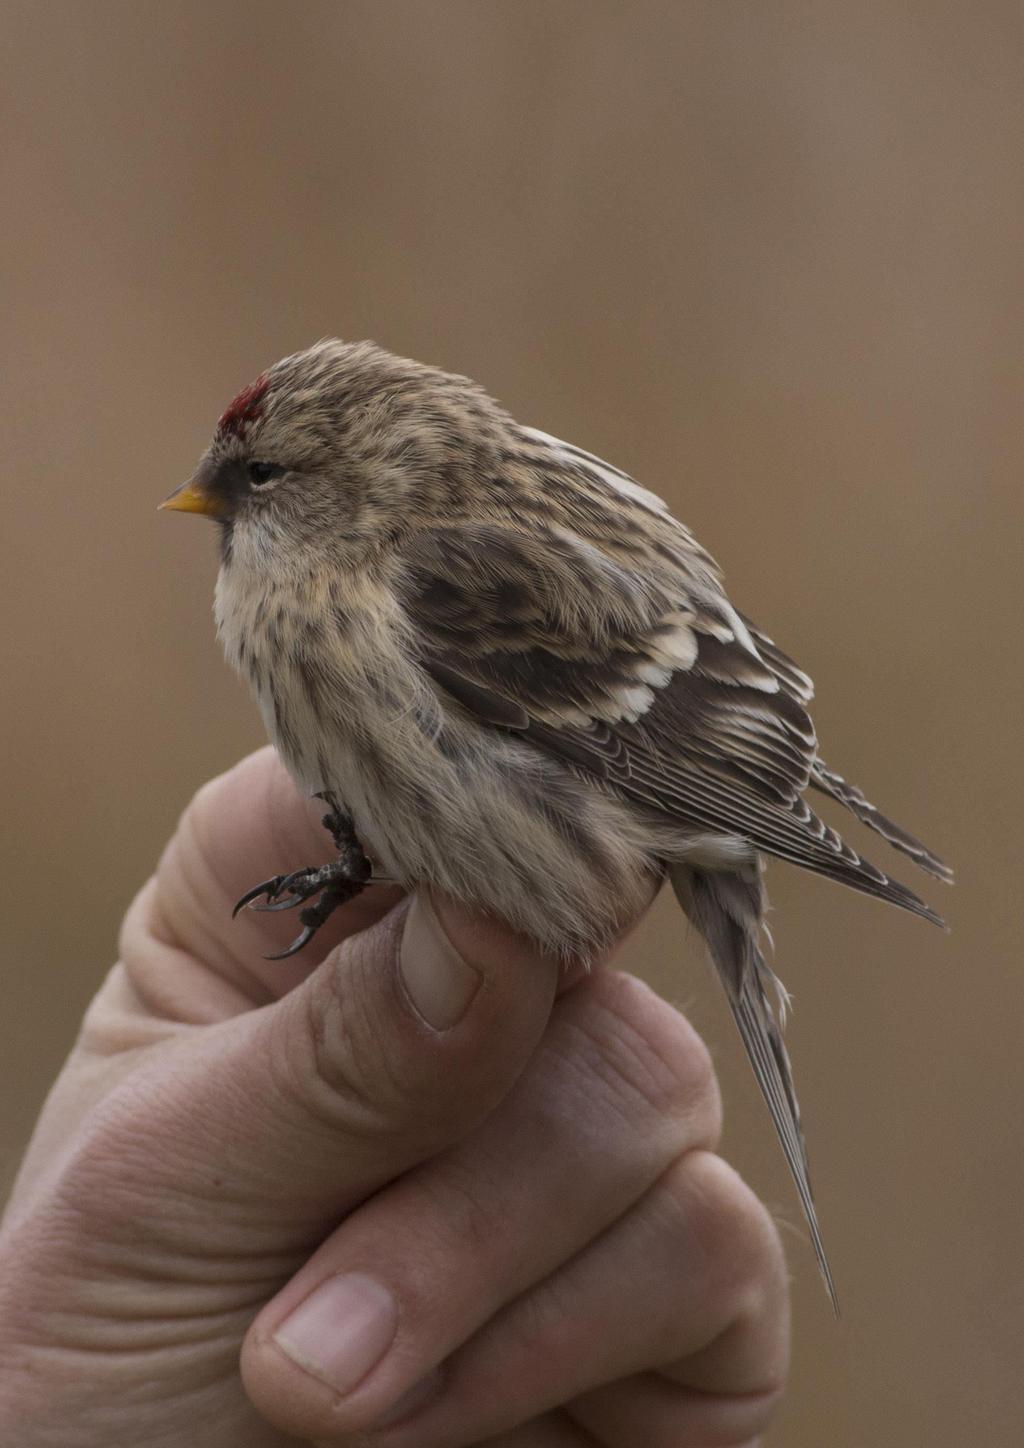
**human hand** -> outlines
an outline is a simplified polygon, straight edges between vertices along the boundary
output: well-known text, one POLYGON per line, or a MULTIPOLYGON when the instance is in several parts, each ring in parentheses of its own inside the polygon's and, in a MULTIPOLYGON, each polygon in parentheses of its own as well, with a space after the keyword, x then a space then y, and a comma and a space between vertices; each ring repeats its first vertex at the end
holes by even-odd
POLYGON ((28 1448, 283 1448, 287 1444, 536 1448, 750 1445, 764 1429, 786 1370, 788 1298, 781 1247, 766 1210, 714 1152, 719 1130, 718 1092, 706 1050, 683 1018, 632 977, 602 969, 571 982, 514 935, 450 902, 373 888, 337 914, 302 961, 261 962, 294 932, 287 919, 247 913, 231 924, 230 904, 261 872, 298 866, 323 853, 323 834, 270 751, 262 751, 201 791, 123 925, 122 962, 106 979, 39 1122, 0 1235, 0 1440, 28 1448))

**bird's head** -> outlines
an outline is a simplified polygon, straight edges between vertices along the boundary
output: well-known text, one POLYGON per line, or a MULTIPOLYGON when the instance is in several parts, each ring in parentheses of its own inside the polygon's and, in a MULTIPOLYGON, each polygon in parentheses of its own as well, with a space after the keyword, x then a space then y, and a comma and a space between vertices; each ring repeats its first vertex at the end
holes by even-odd
POLYGON ((275 363, 227 406, 194 475, 160 505, 164 509, 205 514, 222 523, 227 554, 243 539, 264 555, 282 546, 307 556, 358 559, 424 517, 457 513, 461 476, 479 468, 488 430, 479 423, 489 409, 499 418, 497 405, 473 382, 393 355, 369 342, 347 343, 331 339, 275 363))

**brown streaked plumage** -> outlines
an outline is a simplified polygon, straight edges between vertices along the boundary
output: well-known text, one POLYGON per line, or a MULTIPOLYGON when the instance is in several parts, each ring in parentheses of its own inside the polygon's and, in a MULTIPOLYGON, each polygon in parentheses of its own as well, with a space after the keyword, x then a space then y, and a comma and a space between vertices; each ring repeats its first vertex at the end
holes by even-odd
MULTIPOLYGON (((325 341, 270 368, 228 407, 195 476, 167 505, 216 515, 224 532, 215 611, 226 655, 253 685, 271 737, 302 787, 341 800, 361 841, 387 874, 406 884, 430 883, 500 916, 564 957, 590 953, 643 905, 653 876, 667 872, 683 909, 707 942, 794 1175, 822 1270, 835 1296, 812 1203, 795 1091, 777 1017, 785 998, 764 957, 763 857, 777 856, 940 923, 930 906, 860 856, 814 814, 803 796, 810 787, 832 797, 931 874, 949 881, 949 869, 821 761, 810 716, 811 680, 727 600, 716 564, 658 498, 597 457, 515 421, 475 383, 362 344, 325 341)), ((258 887, 278 909, 321 895, 302 915, 306 937, 353 885, 316 876, 258 887)), ((337 819, 332 827, 347 860, 352 842, 337 819)))

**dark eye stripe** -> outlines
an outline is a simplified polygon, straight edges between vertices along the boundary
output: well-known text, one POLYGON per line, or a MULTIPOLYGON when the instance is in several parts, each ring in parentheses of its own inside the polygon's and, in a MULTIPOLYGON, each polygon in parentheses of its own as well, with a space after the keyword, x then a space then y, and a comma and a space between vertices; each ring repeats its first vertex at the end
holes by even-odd
POLYGON ((255 487, 260 487, 281 476, 286 470, 283 466, 258 460, 248 462, 248 473, 251 484, 255 487))

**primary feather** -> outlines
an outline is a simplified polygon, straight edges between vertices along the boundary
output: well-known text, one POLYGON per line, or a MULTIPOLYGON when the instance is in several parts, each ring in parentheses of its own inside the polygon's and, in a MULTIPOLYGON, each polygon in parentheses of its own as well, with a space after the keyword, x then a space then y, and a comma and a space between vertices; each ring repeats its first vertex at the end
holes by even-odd
POLYGON ((812 682, 725 594, 718 567, 662 501, 614 466, 515 420, 475 384, 362 344, 326 342, 275 365, 229 407, 197 476, 219 505, 225 537, 215 612, 228 656, 253 684, 271 734, 296 777, 310 790, 331 789, 351 811, 360 836, 390 874, 407 883, 430 882, 492 911, 564 956, 591 952, 642 905, 652 875, 667 871, 682 907, 707 942, 797 1185, 822 1270, 833 1291, 813 1207, 795 1092, 773 999, 777 986, 760 947, 764 926, 763 856, 776 856, 938 922, 929 905, 851 849, 805 802, 808 787, 825 792, 931 873, 949 879, 948 868, 821 762, 809 714, 812 682), (271 486, 244 483, 254 459, 271 486))

